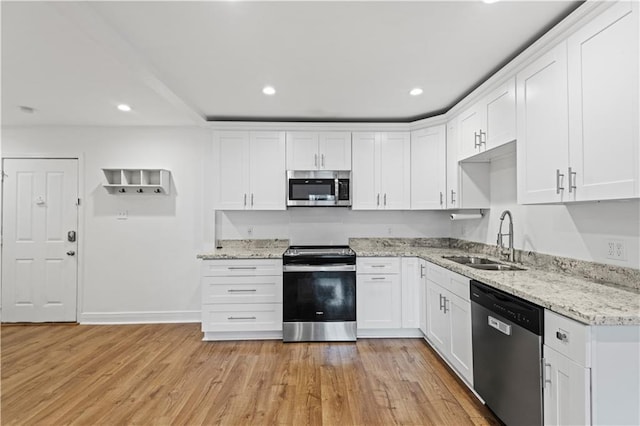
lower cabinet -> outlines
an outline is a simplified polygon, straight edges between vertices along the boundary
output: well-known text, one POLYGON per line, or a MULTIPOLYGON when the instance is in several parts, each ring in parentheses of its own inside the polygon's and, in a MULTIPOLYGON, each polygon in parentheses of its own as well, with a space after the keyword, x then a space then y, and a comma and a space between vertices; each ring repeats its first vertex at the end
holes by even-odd
POLYGON ((282 338, 282 261, 265 259, 245 260, 247 259, 229 260, 204 260, 201 269, 202 303, 202 330, 204 334, 204 340, 226 340, 242 338, 282 338))
POLYGON ((463 276, 427 262, 427 308, 426 313, 427 339, 444 358, 458 373, 465 380, 471 385, 473 384, 473 369, 471 311, 469 295, 469 279, 463 276))
POLYGON ((357 258, 357 285, 356 289, 357 305, 357 324, 358 330, 375 329, 400 329, 402 324, 402 316, 400 262, 401 258, 357 258))

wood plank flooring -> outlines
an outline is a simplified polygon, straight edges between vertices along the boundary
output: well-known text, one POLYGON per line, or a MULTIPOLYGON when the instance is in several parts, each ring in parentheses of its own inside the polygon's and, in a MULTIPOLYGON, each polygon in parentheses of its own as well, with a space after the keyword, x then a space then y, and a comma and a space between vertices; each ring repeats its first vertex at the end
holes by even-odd
POLYGON ((302 343, 284 344, 278 341, 223 342, 201 342, 200 324, 159 324, 153 325, 90 326, 78 325, 7 325, 1 327, 1 421, 3 425, 44 424, 48 425, 75 424, 302 425, 498 425, 498 421, 451 372, 424 341, 416 339, 361 339, 356 343, 302 343))

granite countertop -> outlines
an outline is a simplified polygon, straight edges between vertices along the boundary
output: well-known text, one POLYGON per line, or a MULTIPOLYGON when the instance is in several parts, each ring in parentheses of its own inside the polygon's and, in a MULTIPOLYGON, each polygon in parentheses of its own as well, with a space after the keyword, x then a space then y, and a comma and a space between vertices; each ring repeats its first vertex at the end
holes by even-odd
MULTIPOLYGON (((579 273, 580 269, 571 261, 562 263, 568 259, 542 255, 545 260, 532 265, 525 260, 517 265, 527 269, 523 271, 488 271, 475 269, 443 258, 443 256, 470 255, 480 255, 505 263, 474 245, 455 245, 446 238, 418 239, 376 239, 358 238, 349 240, 350 247, 361 257, 418 257, 506 292, 530 301, 550 310, 585 324, 594 325, 640 325, 640 292, 638 288, 640 271, 633 270, 615 274, 615 279, 598 279, 579 273), (562 266, 567 271, 560 271, 558 265, 562 266), (618 286, 621 279, 628 281, 618 286)), ((281 257, 289 245, 289 240, 223 240, 219 249, 197 255, 201 259, 276 259, 281 257)))
MULTIPOLYGON (((600 283, 567 273, 556 272, 520 264, 517 265, 527 269, 523 271, 493 271, 479 270, 454 262, 442 257, 475 254, 468 251, 455 248, 404 246, 396 247, 371 244, 363 240, 350 240, 350 246, 358 256, 395 256, 418 257, 458 273, 537 304, 550 310, 585 324, 594 325, 640 325, 640 292, 632 288, 600 283)), ((492 256, 481 255, 507 263, 492 256)))
POLYGON ((197 256, 198 259, 208 260, 223 259, 277 259, 281 258, 286 250, 289 246, 289 240, 285 239, 281 240, 277 239, 275 240, 223 240, 218 243, 222 246, 213 251, 199 254, 197 256))

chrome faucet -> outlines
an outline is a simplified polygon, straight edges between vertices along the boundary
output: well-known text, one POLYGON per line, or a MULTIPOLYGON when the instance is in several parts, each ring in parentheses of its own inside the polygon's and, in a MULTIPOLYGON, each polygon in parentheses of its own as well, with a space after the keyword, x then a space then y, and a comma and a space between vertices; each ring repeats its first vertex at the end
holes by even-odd
POLYGON ((501 254, 505 254, 503 251, 504 247, 503 242, 503 236, 508 235, 509 239, 509 256, 508 260, 511 262, 515 262, 514 250, 513 239, 513 226, 512 215, 509 210, 504 210, 500 217, 500 226, 497 237, 497 245, 500 250, 501 254), (503 234, 502 231, 502 225, 504 220, 507 215, 509 216, 509 229, 508 234, 503 234))

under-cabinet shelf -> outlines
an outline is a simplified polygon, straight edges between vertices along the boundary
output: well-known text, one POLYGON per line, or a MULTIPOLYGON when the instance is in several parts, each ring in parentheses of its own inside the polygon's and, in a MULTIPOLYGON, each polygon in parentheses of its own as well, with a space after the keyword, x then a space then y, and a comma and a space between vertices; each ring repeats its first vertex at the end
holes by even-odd
POLYGON ((170 171, 163 169, 117 169, 106 168, 102 169, 107 182, 103 185, 110 194, 124 194, 128 193, 139 194, 168 194, 170 187, 170 171))

